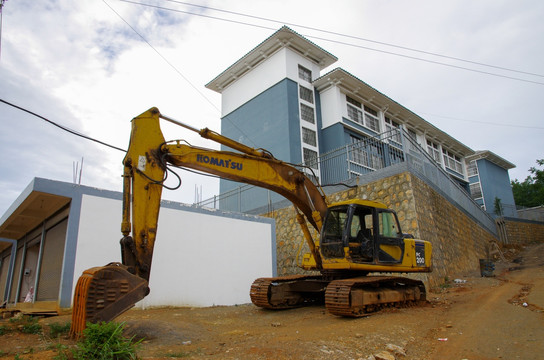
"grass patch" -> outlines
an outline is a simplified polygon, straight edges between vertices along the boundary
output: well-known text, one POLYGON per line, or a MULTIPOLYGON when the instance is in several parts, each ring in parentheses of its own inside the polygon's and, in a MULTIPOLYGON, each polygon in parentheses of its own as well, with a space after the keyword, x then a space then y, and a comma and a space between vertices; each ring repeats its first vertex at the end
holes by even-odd
POLYGON ((72 351, 70 351, 69 347, 60 343, 55 343, 57 344, 52 344, 48 346, 48 349, 53 350, 54 350, 58 353, 52 358, 55 360, 65 360, 72 359, 72 351))
POLYGON ((71 323, 69 322, 62 324, 56 322, 54 323, 49 324, 49 336, 52 338, 57 338, 62 335, 63 336, 68 334, 70 330, 71 323))
POLYGON ((83 332, 83 337, 77 345, 77 349, 74 352, 74 359, 79 360, 97 359, 104 360, 130 360, 137 359, 136 352, 140 345, 141 341, 133 342, 134 338, 125 338, 122 333, 124 328, 124 324, 119 324, 111 322, 102 322, 96 324, 88 323, 86 328, 83 332))
POLYGON ((1 326, 0 327, 0 336, 6 334, 12 330, 10 327, 3 325, 1 326))
POLYGON ((25 315, 24 316, 14 317, 9 320, 10 324, 18 330, 23 333, 28 334, 40 334, 42 331, 42 326, 38 323, 38 319, 34 317, 25 315))

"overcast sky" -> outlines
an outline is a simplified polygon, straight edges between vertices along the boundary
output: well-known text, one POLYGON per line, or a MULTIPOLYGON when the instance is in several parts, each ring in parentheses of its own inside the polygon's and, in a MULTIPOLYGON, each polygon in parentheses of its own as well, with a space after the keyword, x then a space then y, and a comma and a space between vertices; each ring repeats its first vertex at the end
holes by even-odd
MULTIPOLYGON (((544 158, 542 106, 544 102, 544 3, 540 0, 370 1, 353 0, 269 1, 245 0, 220 1, 116 0, 6 0, 2 9, 0 68, 0 99, 16 104, 69 128, 120 148, 127 148, 131 118, 156 105, 162 113, 198 128, 220 129, 220 95, 205 88, 205 84, 285 24, 339 58, 329 69, 341 67, 414 112, 474 150, 489 150, 517 165, 510 172, 511 179, 523 180, 537 159, 544 158), (173 10, 162 10, 137 3, 159 6, 173 10)), ((82 184, 110 190, 121 190, 122 152, 72 135, 22 111, 0 103, 0 216, 4 213, 35 176, 72 183, 74 163, 83 161, 82 184)), ((218 181, 182 171, 183 185, 181 190, 164 192, 164 198, 189 203, 195 200, 195 186, 202 187, 203 199, 218 193, 218 181)), ((167 139, 185 138, 197 146, 217 147, 186 131, 165 125, 163 131, 167 139)))

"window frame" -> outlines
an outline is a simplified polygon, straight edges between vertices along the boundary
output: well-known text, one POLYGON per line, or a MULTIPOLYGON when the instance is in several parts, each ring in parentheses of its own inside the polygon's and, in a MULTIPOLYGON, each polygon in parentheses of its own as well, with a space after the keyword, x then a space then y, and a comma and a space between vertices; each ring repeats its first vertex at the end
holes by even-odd
POLYGON ((300 105, 301 119, 309 123, 314 124, 315 124, 315 115, 314 108, 301 102, 299 103, 300 105), (307 115, 310 114, 311 112, 311 121, 307 115))
POLYGON ((440 145, 426 138, 427 152, 438 164, 442 164, 442 158, 440 150, 440 145))
POLYGON ((318 162, 319 158, 317 151, 310 149, 306 147, 303 147, 303 161, 304 165, 309 167, 315 170, 319 170, 319 166, 318 162), (311 158, 307 157, 307 155, 311 155, 311 158))
POLYGON ((312 71, 303 66, 299 64, 298 67, 298 78, 309 83, 313 82, 312 81, 312 71))
POLYGON ((308 88, 304 86, 299 84, 299 98, 309 103, 314 104, 314 95, 313 90, 308 88), (309 97, 302 96, 308 93, 309 97))
POLYGON ((317 145, 317 132, 314 130, 302 126, 301 129, 302 140, 304 144, 310 145, 316 147, 317 145), (309 136, 310 138, 307 137, 309 136))
POLYGON ((360 102, 345 94, 347 110, 347 117, 351 120, 367 128, 376 133, 380 133, 380 112, 367 105, 360 102))
POLYGON ((479 176, 479 172, 476 160, 471 160, 467 165, 467 175, 468 177, 479 176))
POLYGON ((398 144, 401 144, 400 125, 400 123, 399 123, 387 116, 384 116, 385 128, 385 132, 390 132, 391 134, 389 138, 392 141, 398 144))
POLYGON ((463 174, 463 166, 461 161, 461 157, 448 150, 443 147, 442 149, 442 153, 445 167, 459 174, 463 174))
POLYGON ((483 199, 483 191, 481 185, 482 184, 478 181, 479 182, 469 184, 469 188, 471 197, 473 200, 483 199), (477 187, 477 190, 474 192, 473 193, 473 188, 477 187), (475 196, 478 195, 480 196, 475 196))

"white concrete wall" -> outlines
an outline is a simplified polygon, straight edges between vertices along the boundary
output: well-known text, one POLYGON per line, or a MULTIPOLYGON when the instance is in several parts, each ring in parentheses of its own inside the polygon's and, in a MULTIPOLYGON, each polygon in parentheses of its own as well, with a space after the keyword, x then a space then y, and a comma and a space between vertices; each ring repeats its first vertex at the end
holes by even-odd
POLYGON ((341 93, 338 87, 334 86, 329 88, 324 91, 320 92, 321 107, 322 123, 322 128, 325 128, 342 121, 343 116, 347 117, 347 109, 345 105, 345 95, 341 93))
MULTIPOLYGON (((312 72, 312 81, 316 79, 320 76, 320 67, 316 64, 306 58, 295 52, 289 49, 285 48, 286 64, 287 77, 291 79, 296 82, 302 83, 303 81, 299 78, 298 71, 298 66, 299 64, 306 68, 312 72)), ((313 86, 309 83, 303 85, 310 88, 313 86)))
POLYGON ((254 97, 286 77, 286 49, 282 49, 277 52, 238 79, 222 91, 222 117, 227 115, 254 97))
POLYGON ((289 78, 296 82, 299 82, 298 71, 298 64, 303 66, 312 71, 312 80, 319 77, 320 70, 319 66, 293 51, 286 48, 283 48, 235 81, 222 91, 222 116, 227 115, 245 103, 285 78, 289 78))
MULTIPOLYGON (((272 224, 256 221, 256 217, 249 216, 245 219, 225 217, 225 213, 214 211, 203 213, 192 211, 188 206, 177 209, 161 207, 158 229, 150 280, 151 293, 136 306, 143 307, 166 306, 203 306, 240 304, 250 302, 249 291, 251 283, 258 277, 273 276, 275 246, 272 224)), ((101 266, 113 261, 120 261, 120 245, 121 201, 83 195, 75 267, 74 288, 78 278, 84 269, 96 266, 101 266)))

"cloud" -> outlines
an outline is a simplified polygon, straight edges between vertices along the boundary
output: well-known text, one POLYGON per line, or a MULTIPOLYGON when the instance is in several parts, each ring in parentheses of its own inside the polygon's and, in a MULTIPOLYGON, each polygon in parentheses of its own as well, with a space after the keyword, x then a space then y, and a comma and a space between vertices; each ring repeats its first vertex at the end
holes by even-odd
MULTIPOLYGON (((229 22, 115 1, 84 1, 60 0, 51 2, 7 1, 3 10, 2 51, 0 61, 0 98, 16 103, 69 127, 119 147, 127 148, 130 129, 130 119, 154 105, 170 116, 199 128, 220 129, 220 95, 206 89, 204 85, 281 27, 282 23, 252 18, 164 1, 144 1, 150 4, 237 21, 229 22), (137 30, 137 35, 120 17, 137 30), (258 24, 253 27, 242 23, 258 24)), ((340 66, 475 150, 488 149, 517 165, 510 173, 512 178, 524 179, 536 158, 543 158, 541 140, 543 131, 535 128, 492 126, 481 122, 542 127, 540 104, 544 94, 544 86, 480 74, 344 45, 340 41, 502 74, 544 82, 544 78, 492 69, 324 33, 304 27, 290 26, 340 59, 333 67, 340 66)), ((529 72, 538 72, 544 62, 544 23, 540 19, 544 6, 540 0, 524 1, 523 6, 506 0, 458 1, 374 2, 354 1, 272 1, 228 0, 206 2, 212 7, 351 35, 529 72)), ((19 111, 0 105, 1 177, 0 214, 35 176, 72 181, 72 163, 84 157, 83 184, 120 191, 123 154, 66 133, 19 111)), ((183 171, 184 188, 175 192, 165 192, 165 198, 187 202, 194 201, 195 187, 203 186, 204 199, 218 192, 217 180, 183 171)), ((168 139, 184 138, 194 145, 218 148, 192 133, 166 123, 162 128, 168 139)))

